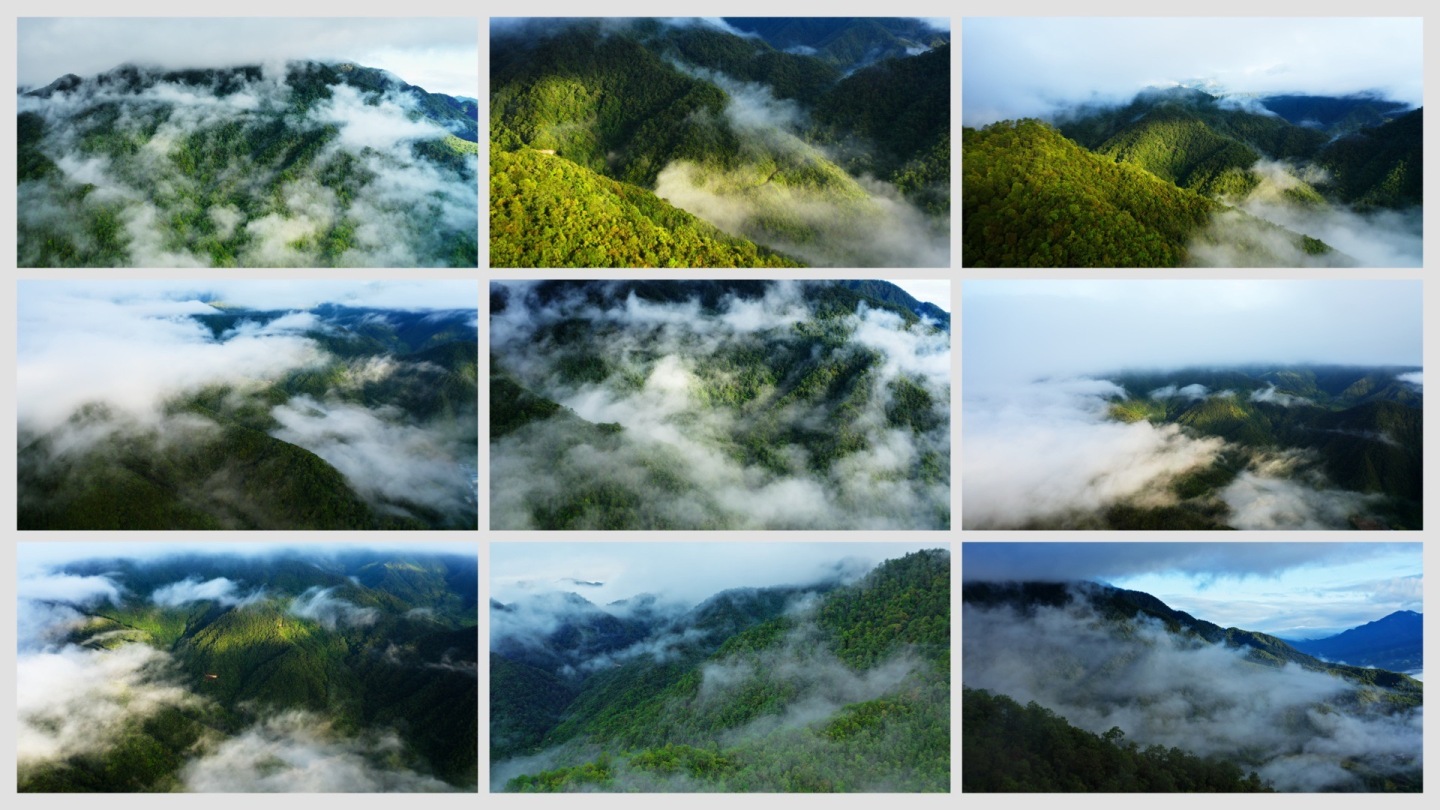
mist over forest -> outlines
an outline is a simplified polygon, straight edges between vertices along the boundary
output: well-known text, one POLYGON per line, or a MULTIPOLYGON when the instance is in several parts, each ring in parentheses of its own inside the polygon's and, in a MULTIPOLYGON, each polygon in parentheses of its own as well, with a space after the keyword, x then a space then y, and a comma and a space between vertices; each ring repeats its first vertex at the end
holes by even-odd
POLYGON ((30 282, 21 286, 18 377, 19 517, 21 528, 267 529, 282 528, 464 528, 477 522, 476 310, 450 308, 476 294, 473 283, 353 284, 242 282, 201 285, 199 291, 178 283, 71 284, 66 282, 30 282))
POLYGON ((309 546, 305 550, 136 544, 119 554, 95 544, 21 545, 18 587, 18 789, 25 792, 426 792, 476 789, 476 564, 473 545, 395 549, 309 546))
POLYGON ((949 263, 949 21, 897 18, 579 18, 491 19, 491 262, 502 267, 752 267, 757 266, 940 267, 949 263))
POLYGON ((977 282, 965 285, 965 525, 972 528, 1203 529, 1419 529, 1422 525, 1423 370, 1419 365, 1421 320, 1416 285, 1406 282, 977 282))
MULTIPOLYGON (((500 576, 507 598, 491 600, 491 790, 512 792, 762 792, 947 791, 949 786, 949 554, 932 548, 901 555, 875 545, 771 543, 697 548, 701 557, 744 554, 760 581, 778 579, 787 584, 727 588, 696 600, 677 597, 667 570, 699 594, 705 574, 693 571, 687 547, 584 543, 556 547, 548 557, 508 544, 492 547, 492 572, 500 576), (604 602, 611 581, 547 575, 562 570, 574 573, 609 571, 625 581, 625 598, 604 602)), ((735 578, 723 563, 715 583, 735 578)))
POLYGON ((1080 19, 986 18, 965 28, 964 264, 976 267, 1419 267, 1422 259, 1423 157, 1420 20, 1416 18, 1281 18, 1260 20, 1131 18, 1080 19))
POLYGON ((491 528, 939 528, 949 525, 949 315, 885 282, 756 282, 596 282, 492 283, 491 294, 491 528))
MULTIPOLYGON (((317 57, 350 37, 360 53, 373 54, 375 46, 337 20, 330 35, 304 45, 283 24, 273 37, 253 23, 222 33, 204 22, 170 19, 144 25, 120 20, 113 34, 148 42, 166 28, 176 40, 158 54, 139 54, 102 39, 77 65, 114 52, 116 61, 80 76, 75 68, 46 77, 18 93, 18 265, 25 267, 475 267, 478 260, 478 104, 474 98, 449 95, 409 83, 416 79, 344 58, 317 57), (210 53, 194 53, 194 38, 234 38, 210 53), (234 54, 232 62, 216 62, 220 53, 234 54)), ((96 39, 90 27, 39 20, 29 22, 35 53, 21 37, 21 66, 30 77, 55 62, 54 41, 96 39)), ((398 46, 385 59, 410 67, 398 46)))
POLYGON ((1420 659, 1420 548, 1418 544, 1172 543, 967 544, 963 602, 965 771, 966 791, 1244 792, 1412 792, 1422 789, 1423 686, 1417 677, 1356 661, 1376 655, 1408 667, 1420 659), (1353 625, 1323 641, 1286 641, 1266 629, 1316 616, 1353 625), (1212 623, 1212 614, 1223 614, 1239 626, 1212 623), (1333 655, 1342 648, 1349 662, 1333 655))

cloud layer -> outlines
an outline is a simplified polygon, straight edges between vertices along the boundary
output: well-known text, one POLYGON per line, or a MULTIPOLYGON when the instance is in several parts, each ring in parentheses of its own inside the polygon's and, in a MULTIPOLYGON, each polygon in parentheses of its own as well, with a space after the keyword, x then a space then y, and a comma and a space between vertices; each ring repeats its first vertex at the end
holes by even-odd
POLYGON ((796 528, 933 527, 948 508, 948 475, 927 479, 916 472, 926 461, 948 454, 949 335, 922 322, 906 327, 896 314, 861 305, 857 312, 820 327, 814 320, 804 287, 776 283, 760 298, 725 297, 714 311, 702 311, 698 298, 672 303, 652 303, 633 294, 598 304, 577 287, 544 304, 517 286, 505 310, 492 316, 491 346, 501 368, 530 390, 568 409, 491 441, 491 523, 494 528, 529 528, 536 507, 559 504, 577 487, 604 482, 640 495, 650 525, 796 528), (812 373, 811 364, 838 369, 865 368, 848 400, 844 429, 859 434, 856 449, 816 469, 802 440, 773 446, 774 464, 746 462, 743 440, 752 432, 789 424, 795 432, 829 430, 837 414, 824 389, 805 395, 799 375, 812 373), (796 352, 799 345, 810 358, 788 378, 764 384, 746 402, 709 401, 733 379, 765 373, 753 352, 796 352), (924 390, 929 405, 923 429, 895 426, 888 416, 893 387, 903 380, 924 390), (602 379, 565 379, 577 354, 613 364, 602 379), (578 319, 587 325, 584 345, 546 339, 558 326, 578 319), (614 442, 597 442, 574 416, 593 424, 620 426, 614 442), (793 340, 806 326, 837 331, 830 341, 793 340), (662 493, 654 481, 657 468, 673 480, 662 493))
POLYGON ((1380 773, 1419 769, 1422 717, 1420 709, 1390 713, 1344 697, 1355 688, 1341 679, 1288 665, 1277 669, 1249 662, 1242 651, 1215 645, 1188 642, 1167 633, 1160 623, 1140 619, 1120 627, 1099 617, 1083 602, 1067 608, 1041 607, 1024 617, 1007 607, 984 609, 966 605, 963 617, 964 685, 1008 695, 1023 705, 1032 700, 1056 712, 1072 724, 1098 734, 1118 725, 1129 739, 1141 745, 1177 746, 1191 753, 1234 760, 1284 791, 1341 790, 1360 787, 1357 776, 1343 765, 1354 760, 1380 773))
POLYGON ((1343 95, 1372 91, 1416 106, 1422 103, 1422 31, 1420 18, 1113 18, 967 17, 962 27, 964 126, 981 126, 1002 119, 1045 117, 1079 104, 1124 102, 1146 87, 1196 84, 1237 93, 1343 95))

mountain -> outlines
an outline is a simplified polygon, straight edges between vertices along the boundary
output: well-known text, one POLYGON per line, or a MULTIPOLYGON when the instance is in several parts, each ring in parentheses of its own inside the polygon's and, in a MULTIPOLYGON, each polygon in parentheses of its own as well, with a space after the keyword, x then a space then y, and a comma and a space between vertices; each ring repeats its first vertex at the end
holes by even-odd
POLYGON ((1419 671, 1423 666, 1423 622, 1421 614, 1413 611, 1397 611, 1380 619, 1326 638, 1290 641, 1290 645, 1303 652, 1328 660, 1339 661, 1357 666, 1375 667, 1402 672, 1419 671))
MULTIPOLYGON (((189 307, 191 314, 162 320, 177 381, 150 392, 146 374, 98 391, 73 409, 20 420, 17 475, 18 525, 23 529, 426 529, 475 527, 476 353, 474 311, 413 311, 321 305, 302 311, 241 309, 217 302, 189 307), (204 355, 244 361, 234 370, 211 368, 204 355), (278 360, 274 368, 245 372, 266 353, 278 360), (141 393, 153 393, 158 413, 135 404, 141 393)), ((155 316, 141 307, 128 326, 142 334, 157 327, 155 316)), ((44 373, 63 379, 78 372, 49 366, 44 373)), ((79 361, 72 356, 55 361, 69 369, 79 361)), ((22 385, 22 400, 38 410, 43 404, 27 398, 22 385)))
POLYGON ((1363 94, 1339 97, 1296 95, 1279 95, 1260 97, 1259 102, 1268 110, 1281 116, 1291 123, 1320 130, 1332 134, 1341 134, 1382 124, 1408 111, 1408 105, 1383 99, 1376 96, 1363 94))
POLYGON ((1415 791, 1422 786, 1419 721, 1423 696, 1421 683, 1396 672, 1324 662, 1273 636, 1233 627, 1224 628, 1172 608, 1150 594, 1093 583, 971 581, 963 584, 964 672, 967 728, 972 743, 993 742, 966 748, 965 780, 977 790, 1085 789, 1087 784, 1107 790, 1320 790, 1415 791))
POLYGON ((19 715, 28 735, 20 755, 19 790, 27 792, 378 790, 473 790, 476 784, 477 575, 474 556, 357 550, 228 554, 185 552, 142 558, 83 559, 53 568, 49 582, 105 582, 109 597, 47 596, 21 604, 31 632, 43 628, 42 640, 23 637, 19 661, 26 690, 19 715), (67 728, 65 713, 90 726, 82 736, 67 728))
POLYGON ((826 283, 626 281, 491 285, 491 528, 594 529, 672 528, 937 527, 949 524, 949 320, 885 281, 826 283))
POLYGON ((1124 506, 1112 508, 1105 518, 1110 528, 1214 528, 1231 524, 1255 493, 1309 490, 1324 498, 1335 522, 1355 528, 1419 528, 1422 524, 1423 396, 1417 387, 1401 378, 1413 368, 1299 367, 1254 367, 1235 369, 1197 369, 1150 373, 1132 372, 1110 376, 1126 393, 1111 400, 1109 417, 1119 421, 1178 426, 1185 434, 1223 440, 1225 449, 1206 464, 1181 475, 1170 484, 1176 503, 1158 507, 1124 506))
POLYGON ((427 91, 380 70, 348 63, 294 61, 281 67, 250 65, 221 69, 169 71, 129 64, 89 78, 69 75, 18 96, 19 265, 30 267, 69 266, 476 266, 478 103, 427 91))
MULTIPOLYGON (((498 619, 492 605, 491 789, 513 791, 759 791, 763 792, 940 791, 949 790, 949 553, 932 549, 885 561, 856 583, 727 591, 687 610, 655 618, 641 640, 573 666, 554 670, 515 661, 492 647, 523 626, 498 619)), ((557 661, 569 658, 578 637, 563 631, 545 643, 557 661)))
POLYGON ((856 18, 834 17, 796 18, 766 17, 728 17, 723 20, 735 29, 757 35, 775 48, 797 54, 812 55, 826 62, 851 71, 885 59, 908 56, 949 44, 949 32, 934 28, 927 21, 911 18, 856 18))
POLYGON ((494 30, 491 46, 492 209, 502 209, 492 228, 492 255, 513 266, 766 266, 795 262, 843 266, 943 266, 948 247, 948 45, 879 62, 847 76, 833 63, 812 55, 778 49, 757 36, 743 36, 697 19, 554 19, 520 20, 494 30), (538 227, 562 244, 553 250, 531 236, 538 227))
MULTIPOLYGON (((1333 135, 1292 122, 1265 108, 1263 100, 1215 96, 1193 88, 1150 89, 1117 107, 1084 107, 1058 118, 1052 126, 1037 121, 1003 122, 964 131, 966 232, 964 260, 968 266, 1351 266, 1368 259, 1339 252, 1327 239, 1352 240, 1357 226, 1374 226, 1373 240, 1388 241, 1387 228, 1418 239, 1410 211, 1423 203, 1415 169, 1420 165, 1421 114, 1418 110, 1333 135), (1357 224, 1352 217, 1381 210, 1395 212, 1403 226, 1382 218, 1357 224)), ((1274 102, 1289 111, 1303 108, 1297 98, 1274 102)))
POLYGON ((1291 255, 1305 255, 1321 262, 1343 260, 1329 245, 1234 211, 1197 192, 1178 186, 1132 161, 1119 161, 1088 151, 1045 123, 1030 120, 998 123, 981 130, 964 130, 964 260, 967 266, 1182 266, 1192 263, 1196 244, 1226 243, 1252 264, 1264 266, 1284 263, 1291 255), (1235 218, 1239 227, 1231 234, 1211 234, 1209 225, 1221 215, 1235 218))

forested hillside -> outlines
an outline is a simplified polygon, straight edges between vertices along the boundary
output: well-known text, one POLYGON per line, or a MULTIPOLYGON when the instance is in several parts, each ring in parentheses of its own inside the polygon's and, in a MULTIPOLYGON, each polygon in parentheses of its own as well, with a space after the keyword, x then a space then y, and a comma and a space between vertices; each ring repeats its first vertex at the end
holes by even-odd
MULTIPOLYGON (((970 266, 1344 266, 1397 262, 1396 256, 1373 248, 1393 230, 1408 254, 1418 245, 1419 169, 1421 165, 1421 110, 1388 119, 1380 114, 1353 120, 1335 133, 1293 123, 1261 106, 1243 105, 1193 89, 1180 87, 1143 92, 1127 105, 1111 108, 1085 107, 1058 117, 1053 125, 1035 120, 1003 121, 964 132, 965 265, 970 266)), ((1308 108, 1293 97, 1275 103, 1295 112, 1308 108)))
POLYGON ((27 792, 223 791, 228 792, 322 791, 343 792, 474 790, 476 783, 477 585, 475 556, 354 550, 228 554, 180 551, 143 559, 81 558, 21 582, 22 633, 19 657, 20 703, 19 790, 27 792))
POLYGON ((18 261, 21 266, 342 266, 476 266, 478 103, 425 91, 381 70, 352 64, 296 61, 280 66, 244 65, 226 69, 166 71, 128 64, 91 78, 67 75, 18 97, 18 261))
POLYGON ((844 527, 935 528, 949 525, 949 318, 885 282, 802 283, 740 282, 556 282, 491 285, 491 526, 498 529, 771 528, 844 527))
POLYGON ((1122 374, 1113 378, 1127 393, 1110 404, 1110 418, 1124 422, 1146 420, 1155 425, 1174 425, 1191 435, 1223 439, 1225 452, 1173 479, 1169 487, 1175 503, 1163 506, 1127 505, 1110 508, 1103 519, 1109 528, 1178 528, 1249 527, 1252 502, 1291 491, 1291 481, 1325 499, 1325 524, 1360 529, 1418 529, 1422 527, 1423 439, 1423 396, 1419 387, 1404 378, 1413 368, 1282 367, 1122 374))
POLYGON ((1149 594, 1090 583, 975 581, 964 584, 965 789, 983 791, 1319 791, 1419 791, 1423 784, 1420 754, 1421 683, 1401 673, 1321 662, 1273 636, 1237 628, 1224 628, 1172 608, 1149 594))
POLYGON ((123 308, 120 331, 164 333, 161 344, 133 343, 134 378, 117 382, 86 378, 86 360, 69 351, 22 360, 21 409, 18 438, 18 525, 23 529, 417 529, 474 527, 476 521, 477 357, 474 311, 392 310, 324 305, 304 310, 259 310, 196 302, 191 313, 173 321, 138 304, 123 308), (157 347, 169 355, 156 367, 148 361, 157 347))
MULTIPOLYGON (((803 48, 777 49, 758 37, 699 20, 550 20, 516 20, 493 31, 491 50, 491 147, 531 164, 542 154, 554 159, 542 177, 515 178, 515 160, 492 159, 492 262, 509 266, 768 266, 774 251, 808 264, 856 266, 943 266, 948 254, 948 143, 949 49, 945 38, 883 61, 843 60, 853 74, 803 48), (554 228, 567 247, 555 252, 522 237, 535 223, 554 228), (734 251, 712 249, 690 232, 696 228, 671 205, 722 231, 702 236, 735 247, 734 251), (562 214, 555 213, 557 199, 569 198, 562 214)), ((893 37, 882 25, 858 40, 893 37)), ((856 32, 867 29, 862 20, 845 28, 856 32)))
POLYGON ((571 593, 567 610, 549 614, 552 632, 541 638, 506 640, 506 626, 496 615, 536 612, 541 604, 492 605, 491 705, 492 789, 516 791, 756 791, 760 792, 949 791, 949 704, 949 554, 932 549, 885 561, 857 583, 726 591, 681 614, 636 613, 631 605, 593 606, 571 593), (596 635, 599 628, 626 616, 635 634, 596 635), (549 666, 517 660, 523 649, 553 656, 549 666))

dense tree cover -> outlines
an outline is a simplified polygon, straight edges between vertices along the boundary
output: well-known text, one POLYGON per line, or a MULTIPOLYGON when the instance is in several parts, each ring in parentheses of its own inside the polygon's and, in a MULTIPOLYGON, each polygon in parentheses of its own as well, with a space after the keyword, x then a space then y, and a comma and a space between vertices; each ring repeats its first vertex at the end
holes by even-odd
POLYGON ((923 199, 936 213, 949 214, 949 145, 950 49, 947 43, 913 57, 889 59, 853 73, 830 89, 816 104, 817 137, 822 141, 840 144, 847 159, 844 165, 853 173, 869 173, 892 180, 909 196, 923 199))
POLYGON ((861 18, 839 17, 726 17, 725 22, 742 31, 756 34, 775 47, 785 51, 814 54, 816 58, 851 71, 877 61, 912 55, 918 50, 927 50, 949 45, 949 32, 935 29, 923 20, 900 17, 861 18))
POLYGON ((377 263, 372 255, 385 250, 386 263, 474 267, 479 253, 472 221, 467 228, 456 208, 470 207, 463 191, 477 184, 478 103, 424 91, 376 69, 347 64, 291 62, 282 82, 265 82, 260 67, 162 72, 128 65, 87 80, 69 76, 24 96, 20 118, 19 263, 23 266, 109 266, 194 263, 223 267, 287 264, 346 266, 377 263), (341 86, 352 88, 372 107, 385 97, 402 99, 412 120, 423 121, 448 134, 408 140, 404 155, 381 143, 357 145, 340 136, 349 123, 342 114, 318 109, 341 86), (58 170, 55 160, 88 162, 91 170, 74 174, 58 170), (218 102, 209 106, 164 89, 174 86, 218 102), (412 173, 404 195, 387 178, 398 172, 412 173), (243 91, 254 99, 230 107, 223 101, 243 91), (383 242, 403 242, 408 255, 383 242), (273 237, 283 230, 283 245, 273 237))
MULTIPOLYGON (((1296 234, 1215 204, 1239 204, 1257 194, 1268 203, 1322 211, 1334 203, 1370 208, 1420 205, 1421 110, 1385 122, 1384 117, 1333 143, 1327 132, 1187 88, 1143 92, 1130 103, 1112 108, 1084 108, 1057 121, 1062 140, 1037 122, 1001 122, 965 135, 966 264, 974 266, 1180 266, 1191 262, 1190 248, 1210 245, 1238 252, 1227 260, 1260 266, 1305 264, 1350 264, 1354 262, 1313 237, 1296 234), (1140 175, 1123 171, 1125 165, 1145 170, 1140 175)), ((1280 106, 1297 111, 1304 106, 1293 100, 1280 106)))
POLYGON ((508 755, 525 751, 520 739, 536 740, 528 750, 549 749, 547 770, 510 777, 503 787, 513 791, 633 790, 774 791, 945 791, 949 785, 949 555, 936 549, 885 562, 853 586, 821 588, 819 626, 791 609, 805 588, 726 591, 677 620, 651 628, 656 636, 686 635, 662 659, 634 653, 610 666, 587 668, 557 679, 534 667, 492 655, 491 686, 515 701, 492 702, 492 768, 508 755), (809 720, 791 720, 791 709, 817 698, 817 684, 868 668, 899 665, 916 650, 922 658, 877 697, 834 707, 809 720), (553 723, 538 695, 564 702, 567 686, 575 695, 553 723), (835 659, 840 637, 848 650, 835 659))
POLYGON ((163 791, 181 788, 180 770, 189 760, 277 712, 304 709, 323 719, 339 735, 358 736, 385 729, 398 734, 405 748, 384 753, 396 763, 462 787, 476 785, 478 691, 476 687, 478 582, 474 558, 422 553, 398 555, 351 551, 322 559, 288 552, 273 557, 200 555, 141 560, 96 560, 73 564, 68 573, 106 576, 120 583, 126 595, 118 604, 103 603, 87 612, 88 622, 75 628, 67 641, 81 646, 112 649, 123 644, 145 644, 167 652, 167 668, 151 674, 159 683, 181 687, 197 699, 134 720, 112 745, 91 753, 20 767, 19 788, 23 791, 163 791), (150 601, 153 590, 189 578, 226 577, 245 593, 260 594, 242 604, 205 599, 176 605, 150 601), (362 620, 327 619, 297 611, 298 598, 319 588, 370 614, 362 620))
MULTIPOLYGON (((1262 266, 1280 262, 1266 243, 1272 239, 1292 245, 1298 253, 1323 255, 1333 252, 1325 244, 1229 209, 1194 191, 1179 187, 1140 166, 1091 153, 1041 121, 999 122, 980 130, 964 129, 964 262, 966 266, 1102 266, 1177 267, 1189 263, 1192 242, 1217 240, 1262 266), (1250 227, 1214 234, 1205 232, 1214 217, 1224 211, 1250 227)), ((1226 183, 1224 171, 1200 162, 1193 167, 1202 186, 1212 181, 1226 183)), ((1157 142, 1145 146, 1156 160, 1168 159, 1166 149, 1157 142)))
POLYGON ((1332 173, 1332 185, 1340 198, 1362 209, 1419 206, 1423 201, 1422 167, 1423 110, 1416 109, 1380 126, 1361 130, 1328 144, 1317 156, 1317 162, 1332 173))
MULTIPOLYGON (((315 310, 324 323, 309 334, 330 353, 326 363, 268 379, 177 391, 166 404, 166 422, 144 425, 98 401, 74 412, 64 425, 41 434, 22 427, 18 439, 18 526, 27 529, 409 529, 474 527, 477 518, 473 510, 447 513, 421 503, 378 500, 363 494, 337 468, 312 451, 274 435, 281 429, 273 410, 302 395, 333 405, 350 404, 386 414, 391 424, 412 427, 443 424, 445 434, 477 441, 478 346, 466 313, 390 312, 344 307, 322 307, 315 310), (393 365, 388 374, 365 374, 366 360, 393 365), (78 434, 93 434, 97 438, 76 443, 78 434)), ((264 323, 288 313, 222 309, 195 317, 219 336, 241 322, 264 323)), ((456 468, 455 479, 462 480, 466 471, 456 468)))
POLYGON ((1255 773, 1245 774, 1239 767, 1225 761, 1194 756, 1178 749, 1154 745, 1143 748, 1125 739, 1123 730, 1115 727, 1101 736, 1074 727, 1053 712, 1033 702, 1024 707, 1006 696, 970 688, 963 689, 962 791, 975 792, 1263 792, 1271 790, 1255 773))
MULTIPOLYGON (((949 484, 948 427, 948 394, 916 376, 884 378, 885 354, 855 340, 857 314, 873 309, 896 314, 904 327, 939 335, 948 329, 948 317, 940 325, 926 306, 883 281, 806 284, 802 302, 809 315, 799 322, 757 330, 714 345, 698 344, 686 370, 695 380, 688 393, 696 409, 727 414, 726 430, 703 437, 728 458, 775 478, 793 475, 802 460, 806 475, 832 476, 851 458, 875 448, 872 410, 882 412, 885 426, 911 434, 918 450, 897 475, 927 485, 949 484)), ((553 497, 537 498, 528 506, 534 525, 544 529, 726 527, 734 520, 685 471, 690 462, 682 451, 631 434, 618 423, 589 423, 545 394, 557 386, 595 385, 630 394, 641 390, 664 356, 661 352, 628 350, 621 357, 605 347, 649 330, 575 312, 576 316, 539 328, 533 343, 545 347, 546 370, 539 371, 497 354, 491 358, 490 418, 492 449, 499 440, 543 441, 561 453, 572 447, 607 453, 625 452, 629 468, 607 480, 578 480, 553 497), (685 525, 652 506, 655 492, 694 499, 703 512, 688 514, 685 525)), ((548 282, 525 291, 534 305, 575 307, 582 295, 604 310, 623 304, 631 295, 645 302, 703 301, 707 318, 716 318, 721 294, 753 299, 771 287, 765 283, 628 282, 612 284, 548 282)), ((913 517, 928 525, 948 525, 948 508, 913 517)))
POLYGON ((726 267, 797 266, 795 261, 744 239, 730 236, 700 219, 668 203, 643 188, 612 180, 567 160, 529 149, 507 152, 491 148, 490 265, 504 267, 726 267))
POLYGON ((1294 124, 1320 130, 1329 134, 1344 134, 1368 127, 1378 126, 1408 111, 1408 105, 1365 94, 1340 97, 1293 95, 1266 96, 1259 100, 1264 107, 1294 124))
POLYGON ((845 79, 834 65, 814 56, 780 51, 759 39, 737 36, 714 27, 647 20, 566 20, 530 25, 495 35, 491 47, 492 263, 508 266, 769 266, 778 259, 748 241, 795 253, 835 243, 834 233, 887 214, 889 203, 837 166, 890 179, 905 195, 939 218, 948 212, 948 45, 917 57, 893 60, 845 79), (663 189, 681 205, 710 218, 740 239, 702 230, 699 235, 740 247, 733 256, 694 244, 693 223, 644 193, 663 189), (824 126, 809 126, 808 110, 818 104, 827 109, 824 126), (547 250, 538 230, 564 241, 564 249, 547 250), (672 240, 642 220, 681 232, 672 240), (559 159, 543 164, 531 149, 559 159))
POLYGON ((1195 369, 1158 373, 1127 373, 1114 378, 1128 393, 1109 406, 1112 419, 1177 424, 1199 435, 1223 438, 1232 448, 1207 467, 1187 473, 1170 484, 1174 494, 1186 503, 1161 510, 1115 507, 1106 517, 1117 528, 1201 528, 1224 523, 1226 510, 1214 502, 1214 495, 1267 452, 1300 449, 1312 454, 1292 475, 1316 468, 1336 487, 1383 497, 1352 518, 1356 528, 1421 528, 1423 469, 1422 394, 1418 388, 1396 378, 1408 368, 1301 367, 1297 368, 1195 369), (1194 396, 1178 392, 1177 387, 1200 384, 1210 393, 1194 396))

